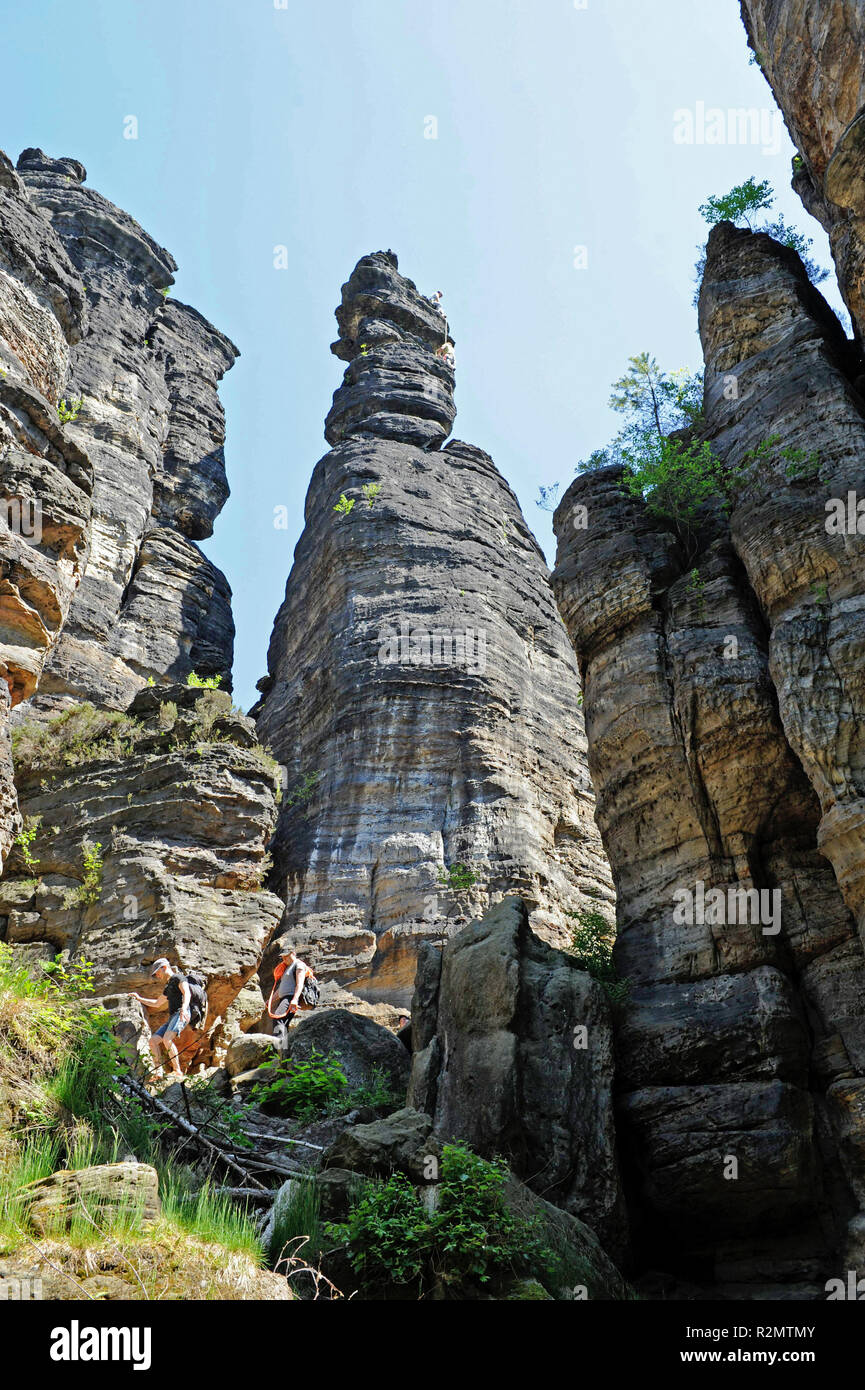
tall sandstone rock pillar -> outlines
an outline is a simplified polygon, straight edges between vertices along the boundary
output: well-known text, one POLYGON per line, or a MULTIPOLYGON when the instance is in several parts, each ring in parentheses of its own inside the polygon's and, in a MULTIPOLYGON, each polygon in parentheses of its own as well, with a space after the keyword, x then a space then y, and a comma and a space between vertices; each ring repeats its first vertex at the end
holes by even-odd
POLYGON ((452 425, 454 370, 437 352, 447 336, 444 318, 397 269, 396 256, 382 252, 362 258, 343 290, 334 353, 349 364, 326 422, 331 449, 315 467, 306 502, 305 524, 272 638, 257 716, 258 733, 290 771, 275 848, 276 889, 287 898, 284 933, 310 952, 317 967, 368 998, 410 1001, 418 939, 443 936, 458 919, 513 891, 528 903, 534 929, 558 945, 570 938, 570 910, 612 903, 611 882, 593 816, 577 666, 551 591, 547 568, 512 492, 482 449, 457 441, 443 445, 452 425), (439 879, 460 864, 477 879, 462 895, 444 887, 439 879))
MULTIPOLYGON (((253 974, 282 913, 282 901, 262 888, 266 849, 276 819, 277 771, 225 690, 191 688, 184 683, 191 670, 230 682, 233 630, 228 583, 199 548, 228 496, 218 382, 237 356, 232 344, 193 309, 167 297, 176 263, 133 219, 86 185, 83 165, 28 148, 14 167, 0 154, 0 508, 7 523, 16 504, 28 526, 0 525, 0 941, 29 969, 63 951, 93 961, 97 996, 111 1006, 120 1035, 134 1043, 146 1020, 124 991, 152 988, 148 964, 161 955, 208 976, 211 1024, 228 1028, 234 999, 253 974)), ((185 1060, 210 1054, 208 1040, 193 1036, 183 1042, 185 1060)))
POLYGON ((862 1168, 865 1055, 865 962, 854 915, 859 907, 854 868, 862 851, 843 852, 858 821, 859 608, 865 584, 851 541, 826 535, 824 501, 863 467, 861 404, 850 384, 856 355, 793 251, 723 223, 711 236, 699 312, 706 359, 706 428, 720 457, 738 474, 748 452, 770 442, 737 485, 729 522, 720 509, 704 517, 697 553, 686 556, 670 525, 621 491, 619 472, 611 467, 575 480, 554 518, 560 548, 553 582, 583 670, 590 765, 618 896, 617 966, 633 985, 617 1026, 622 1148, 639 1230, 658 1263, 735 1290, 761 1283, 813 1296, 841 1258, 860 1260, 846 1228, 865 1197, 862 1168), (791 482, 783 449, 819 455, 826 483, 804 473, 791 482), (721 889, 716 910, 701 909, 712 889, 721 889), (837 816, 845 817, 845 835, 831 835, 837 816))

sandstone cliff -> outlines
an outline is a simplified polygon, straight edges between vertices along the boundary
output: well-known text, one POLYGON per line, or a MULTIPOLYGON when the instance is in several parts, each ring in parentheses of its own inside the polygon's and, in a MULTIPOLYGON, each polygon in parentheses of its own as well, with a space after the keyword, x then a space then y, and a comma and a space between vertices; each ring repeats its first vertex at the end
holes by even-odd
POLYGON ((402 274, 391 252, 363 257, 343 290, 335 352, 349 364, 328 417, 326 435, 333 447, 314 469, 306 504, 305 527, 272 636, 262 699, 254 711, 260 736, 290 771, 276 842, 274 885, 288 903, 283 933, 313 955, 316 966, 369 998, 410 999, 418 939, 443 934, 457 919, 512 890, 529 903, 534 928, 556 940, 568 939, 569 911, 612 900, 610 880, 594 822, 576 665, 550 589, 547 568, 510 489, 482 450, 454 440, 441 449, 453 419, 453 368, 435 353, 446 337, 445 320, 402 274), (478 880, 460 896, 442 887, 440 876, 464 865, 478 880))
POLYGON ((230 1007, 255 970, 282 911, 282 902, 262 889, 266 847, 275 821, 278 770, 228 696, 233 638, 229 585, 200 549, 228 495, 223 453, 224 423, 216 385, 238 355, 232 344, 193 309, 167 298, 176 263, 133 219, 86 186, 83 165, 30 149, 13 166, 0 158, 0 502, 37 509, 38 535, 10 525, 0 528, 3 597, 0 636, 0 863, 18 833, 0 885, 0 938, 31 966, 60 952, 93 960, 98 997, 111 999, 123 1035, 131 1041, 142 1032, 143 1014, 122 992, 149 986, 147 962, 162 954, 208 977, 214 1043, 238 1026, 230 1007), (220 678, 223 690, 194 689, 182 683, 192 673, 220 678), (18 810, 7 719, 10 702, 19 706, 13 718, 18 810))
POLYGON ((71 353, 87 332, 88 312, 83 284, 60 240, 32 202, 25 185, 4 154, 0 153, 0 502, 3 522, 0 535, 0 866, 8 851, 17 820, 8 741, 9 708, 33 694, 47 657, 56 643, 82 575, 94 474, 85 446, 77 440, 56 409, 67 389, 71 353))
POLYGON ((865 328, 865 188, 862 157, 865 146, 865 74, 861 57, 865 46, 865 13, 859 0, 741 0, 742 15, 750 44, 782 110, 800 159, 794 167, 793 186, 805 205, 827 230, 838 273, 839 283, 860 339, 865 328))
POLYGON ((150 676, 184 679, 190 670, 221 676, 229 689, 233 636, 229 585, 194 542, 211 535, 214 519, 228 496, 223 453, 224 421, 215 386, 237 356, 237 349, 193 309, 166 298, 177 264, 133 219, 85 185, 85 168, 72 159, 53 160, 33 148, 22 153, 17 165, 33 206, 48 220, 86 290, 88 330, 70 349, 65 387, 69 399, 82 403, 68 434, 90 457, 94 474, 92 516, 86 569, 64 629, 39 687, 38 706, 56 709, 76 697, 122 709, 150 676))
POLYGON ((863 1197, 861 1093, 865 1052, 865 963, 855 917, 861 917, 858 712, 862 707, 859 620, 865 573, 856 539, 826 534, 826 502, 861 481, 865 444, 862 401, 853 385, 859 359, 792 250, 724 223, 710 237, 700 303, 700 325, 706 360, 704 432, 736 481, 729 519, 718 508, 704 516, 696 557, 686 554, 671 525, 622 492, 617 468, 583 476, 571 486, 555 516, 560 556, 553 580, 584 673, 590 766, 598 795, 598 817, 616 880, 619 918, 618 966, 633 985, 617 1034, 623 1144, 646 1249, 675 1267, 736 1287, 761 1280, 808 1294, 848 1241, 847 1226, 863 1197), (716 888, 726 895, 720 912, 701 911, 696 901, 716 888), (777 918, 745 908, 747 891, 767 909, 777 893, 777 918), (574 529, 578 505, 588 509, 588 529, 574 529))

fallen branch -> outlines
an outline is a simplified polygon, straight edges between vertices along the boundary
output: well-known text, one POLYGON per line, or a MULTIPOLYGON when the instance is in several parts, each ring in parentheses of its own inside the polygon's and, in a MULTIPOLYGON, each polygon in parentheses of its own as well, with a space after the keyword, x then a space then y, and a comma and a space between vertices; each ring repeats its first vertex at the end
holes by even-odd
POLYGON ((152 1095, 131 1076, 126 1076, 120 1083, 153 1108, 170 1118, 171 1122, 201 1145, 206 1152, 214 1156, 241 1180, 241 1185, 253 1186, 262 1191, 267 1191, 266 1187, 238 1163, 218 1145, 206 1137, 197 1126, 180 1116, 158 1097, 152 1095))
POLYGON ((258 1138, 272 1143, 293 1144, 313 1149, 323 1153, 325 1146, 317 1145, 307 1141, 302 1141, 297 1139, 272 1135, 262 1131, 247 1128, 240 1131, 249 1137, 258 1138))
POLYGON ((266 1202, 274 1198, 276 1194, 273 1190, 262 1191, 246 1187, 224 1187, 212 1189, 211 1196, 235 1200, 244 1200, 266 1202))

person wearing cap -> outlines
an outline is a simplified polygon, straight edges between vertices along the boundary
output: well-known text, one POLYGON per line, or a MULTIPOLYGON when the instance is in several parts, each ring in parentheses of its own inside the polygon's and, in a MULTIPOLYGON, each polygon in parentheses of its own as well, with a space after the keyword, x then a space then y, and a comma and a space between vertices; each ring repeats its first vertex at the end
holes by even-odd
POLYGON ((190 988, 184 977, 178 972, 173 970, 167 958, 160 958, 155 961, 151 971, 151 977, 163 985, 163 993, 153 1001, 133 992, 129 995, 149 1009, 170 1009, 170 1018, 148 1040, 154 1063, 156 1078, 163 1077, 163 1050, 168 1054, 174 1076, 178 1079, 183 1079, 176 1042, 177 1037, 190 1022, 190 988))
POLYGON ((278 1000, 274 1017, 288 1017, 297 1013, 298 1003, 307 977, 311 972, 310 967, 299 959, 291 946, 279 951, 280 964, 274 973, 274 977, 278 1000), (285 1000, 289 1001, 284 1008, 283 1004, 285 1000))

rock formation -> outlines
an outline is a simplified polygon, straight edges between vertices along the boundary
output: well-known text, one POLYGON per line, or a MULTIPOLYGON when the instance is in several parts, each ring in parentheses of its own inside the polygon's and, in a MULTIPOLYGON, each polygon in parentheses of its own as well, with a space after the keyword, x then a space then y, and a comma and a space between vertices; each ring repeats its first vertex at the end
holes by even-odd
POLYGON ((809 212, 821 222, 829 237, 841 289, 860 339, 865 331, 865 182, 862 177, 865 146, 865 73, 861 57, 865 46, 865 13, 859 0, 827 0, 826 4, 807 0, 741 0, 741 11, 750 44, 782 110, 799 157, 794 168, 793 186, 809 212))
POLYGON ((228 496, 223 454, 224 424, 215 386, 237 356, 237 349, 193 309, 166 298, 177 264, 133 219, 85 185, 85 168, 74 159, 51 159, 31 148, 22 153, 17 168, 32 203, 65 247, 77 287, 86 289, 87 329, 70 348, 65 385, 68 399, 81 405, 67 432, 91 460, 94 476, 92 522, 86 568, 62 636, 53 651, 39 688, 38 707, 57 708, 81 698, 122 710, 148 677, 182 679, 193 669, 202 675, 219 674, 229 689, 234 634, 228 583, 194 542, 212 534, 213 521, 228 496))
POLYGON ((83 570, 93 473, 86 449, 56 410, 67 389, 71 353, 87 332, 88 316, 84 286, 61 241, 29 197, 26 186, 4 154, 0 153, 0 535, 0 861, 5 861, 17 820, 8 741, 9 709, 33 694, 47 657, 56 644, 83 570))
POLYGON ((274 823, 278 770, 228 696, 233 639, 229 584, 198 548, 228 496, 217 383, 238 354, 232 344, 194 310, 167 298, 176 262, 129 217, 86 186, 83 165, 30 149, 13 166, 0 158, 0 503, 37 509, 38 535, 10 524, 0 529, 3 596, 0 640, 0 862, 20 830, 0 886, 0 937, 29 965, 64 951, 93 961, 97 996, 112 1002, 120 1034, 133 1047, 143 1025, 141 1009, 124 996, 130 988, 152 994, 146 964, 159 954, 207 974, 215 1045, 224 1045, 238 1024, 228 1011, 255 969, 282 911, 282 902, 262 889, 266 848, 274 823), (192 672, 222 679, 219 691, 179 685, 192 672), (22 816, 18 815, 6 716, 15 704, 14 761, 22 816))
POLYGON ((508 898, 448 940, 443 951, 428 943, 421 950, 412 1010, 413 1060, 408 1103, 433 1116, 433 1131, 441 1141, 460 1139, 481 1155, 504 1154, 514 1172, 539 1194, 591 1225, 613 1257, 621 1258, 627 1244, 613 1117, 613 1041, 609 1010, 603 990, 566 955, 551 948, 531 932, 526 907, 519 898, 508 898))
POLYGON ((688 554, 670 524, 621 492, 617 468, 583 476, 571 486, 555 516, 560 553, 554 581, 584 675, 590 765, 598 795, 598 819, 616 879, 619 921, 618 968, 633 986, 616 1035, 623 1145, 651 1258, 735 1287, 759 1280, 807 1293, 844 1247, 847 1225, 862 1198, 860 1100, 865 1052, 865 963, 854 916, 861 914, 857 716, 862 707, 859 619, 865 573, 855 539, 827 535, 825 502, 863 477, 863 403, 851 385, 858 357, 792 250, 724 223, 710 235, 699 317, 706 359, 706 434, 737 482, 729 520, 718 510, 704 518, 696 554, 688 554), (587 507, 588 529, 574 529, 578 506, 587 507))
POLYGON ((206 1027, 215 1025, 256 969, 265 946, 281 917, 283 903, 261 887, 266 847, 275 822, 277 781, 272 760, 262 755, 250 721, 231 709, 230 697, 218 691, 177 686, 158 691, 146 687, 132 703, 127 716, 112 720, 87 706, 48 722, 15 730, 18 795, 25 823, 34 832, 26 848, 16 844, 0 886, 0 940, 41 950, 46 960, 63 951, 93 962, 95 993, 117 1011, 124 1037, 141 1028, 141 1006, 123 998, 129 989, 154 997, 148 965, 163 954, 182 967, 202 971, 207 977, 210 1009, 206 1027))
POLYGON ((288 901, 284 932, 312 956, 316 969, 368 998, 409 1002, 419 939, 444 934, 456 920, 513 890, 529 903, 534 928, 555 940, 568 940, 571 911, 613 899, 593 816, 576 664, 554 602, 544 561, 510 489, 482 450, 455 440, 440 449, 453 421, 453 369, 435 352, 446 336, 445 320, 399 271, 390 252, 363 257, 343 290, 334 352, 349 364, 328 417, 326 436, 333 447, 316 465, 306 500, 306 523, 272 637, 262 698, 254 711, 259 734, 290 772, 275 845, 275 887, 288 901), (442 874, 459 888, 459 865, 476 875, 461 894, 442 887, 442 874))

